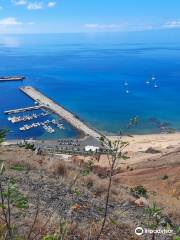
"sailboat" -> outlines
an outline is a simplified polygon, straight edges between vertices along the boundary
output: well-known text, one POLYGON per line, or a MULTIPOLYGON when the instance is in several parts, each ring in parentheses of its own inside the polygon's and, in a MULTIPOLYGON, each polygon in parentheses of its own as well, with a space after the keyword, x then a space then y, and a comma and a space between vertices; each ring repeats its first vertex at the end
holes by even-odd
POLYGON ((155 81, 154 86, 154 88, 158 88, 159 87, 155 81))
POLYGON ((153 81, 157 80, 156 79, 155 75, 154 77, 153 75, 151 79, 153 80, 151 81, 153 81))

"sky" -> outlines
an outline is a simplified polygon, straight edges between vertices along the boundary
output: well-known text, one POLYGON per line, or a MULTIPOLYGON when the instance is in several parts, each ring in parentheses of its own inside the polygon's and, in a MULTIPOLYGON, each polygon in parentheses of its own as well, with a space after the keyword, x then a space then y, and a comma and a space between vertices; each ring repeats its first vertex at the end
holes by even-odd
POLYGON ((49 33, 72 32, 112 32, 145 31, 164 29, 180 29, 180 0, 149 0, 151 1, 143 0, 0 0, 0 34, 9 34, 13 33, 17 34, 22 33, 49 33))

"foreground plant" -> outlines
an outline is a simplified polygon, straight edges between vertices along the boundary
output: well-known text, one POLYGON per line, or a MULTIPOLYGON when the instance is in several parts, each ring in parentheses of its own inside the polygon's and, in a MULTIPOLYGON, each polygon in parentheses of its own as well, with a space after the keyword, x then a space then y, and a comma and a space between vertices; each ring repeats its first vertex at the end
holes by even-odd
POLYGON ((107 147, 108 149, 108 153, 107 155, 109 163, 109 167, 110 169, 108 175, 109 183, 108 181, 107 193, 105 202, 105 206, 104 215, 101 227, 98 235, 96 239, 97 240, 99 240, 100 239, 102 234, 105 227, 106 222, 108 217, 108 210, 110 197, 112 184, 112 179, 114 174, 115 174, 117 166, 117 164, 121 159, 125 160, 129 158, 123 151, 129 144, 128 142, 122 140, 122 136, 120 136, 118 140, 112 141, 108 139, 104 136, 102 136, 100 140, 101 140, 102 145, 107 147))
POLYGON ((5 129, 0 129, 0 144, 5 140, 7 132, 9 132, 5 129))
MULTIPOLYGON (((157 230, 163 226, 166 230, 172 230, 173 228, 172 224, 170 223, 172 222, 166 221, 162 224, 162 222, 165 218, 165 216, 164 216, 162 211, 163 209, 158 207, 156 203, 157 202, 153 202, 153 204, 147 208, 148 217, 149 217, 147 225, 149 229, 156 231, 157 230)), ((155 237, 156 235, 154 231, 152 235, 152 240, 155 240, 155 237)))
POLYGON ((133 195, 133 196, 138 197, 143 197, 147 198, 147 190, 141 185, 139 185, 135 187, 130 189, 130 190, 133 195))
POLYGON ((0 233, 8 237, 10 239, 14 239, 16 226, 12 219, 12 215, 16 213, 16 215, 20 215, 22 216, 24 212, 24 210, 28 208, 28 201, 26 197, 17 190, 16 182, 15 179, 8 179, 6 185, 3 185, 2 182, 3 173, 5 169, 3 164, 2 163, 0 170, 0 176, 1 180, 0 185, 0 219, 3 223, 4 228, 3 229, 3 233, 0 233))

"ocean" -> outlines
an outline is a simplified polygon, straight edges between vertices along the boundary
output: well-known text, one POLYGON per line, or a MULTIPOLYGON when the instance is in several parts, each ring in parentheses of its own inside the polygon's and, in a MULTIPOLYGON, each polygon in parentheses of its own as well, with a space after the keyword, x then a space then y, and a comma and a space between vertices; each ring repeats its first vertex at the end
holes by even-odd
POLYGON ((22 82, 0 82, 0 127, 4 127, 9 129, 8 138, 11 139, 33 138, 38 139, 45 139, 49 138, 53 139, 78 136, 78 132, 65 122, 65 130, 57 130, 55 134, 46 134, 42 128, 33 129, 25 132, 20 132, 18 128, 24 124, 12 124, 7 120, 7 116, 2 113, 6 110, 34 105, 33 101, 23 94, 19 89, 20 86, 30 85, 40 90, 40 91, 78 116, 89 125, 107 134, 117 134, 121 131, 133 134, 141 134, 158 133, 162 130, 158 126, 164 124, 177 131, 180 130, 180 39, 180 30, 149 31, 136 33, 122 33, 46 34, 40 35, 36 34, 32 35, 0 35, 0 76, 18 75, 22 75, 27 78, 22 82), (138 116, 139 120, 138 125, 128 129, 128 123, 133 116, 138 116), (151 80, 153 75, 157 78, 156 82, 151 80), (157 84, 157 89, 153 86, 157 84))

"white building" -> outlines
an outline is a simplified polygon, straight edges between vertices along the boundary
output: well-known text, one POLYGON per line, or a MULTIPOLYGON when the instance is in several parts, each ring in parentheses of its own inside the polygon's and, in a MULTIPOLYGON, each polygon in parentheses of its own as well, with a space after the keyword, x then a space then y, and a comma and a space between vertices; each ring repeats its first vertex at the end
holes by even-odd
POLYGON ((100 147, 90 146, 85 146, 85 151, 88 152, 90 151, 95 152, 100 149, 98 148, 100 147))

